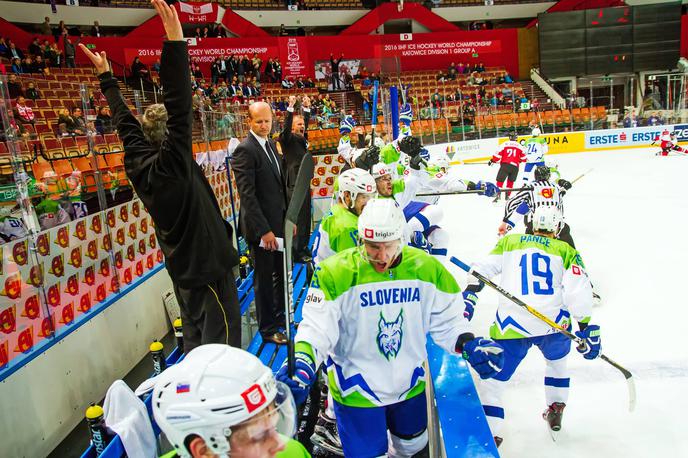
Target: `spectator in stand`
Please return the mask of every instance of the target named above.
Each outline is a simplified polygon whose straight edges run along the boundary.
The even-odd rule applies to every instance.
[[[534,98],[531,104],[531,110],[535,112],[537,112],[539,107],[539,102],[537,98]]]
[[[504,74],[504,82],[508,84],[512,84],[513,83],[513,79],[512,78],[509,74],[508,72]]]
[[[40,54],[36,56],[34,60],[32,69],[32,73],[38,73],[43,74],[45,70],[46,66],[46,64],[43,58]]]
[[[201,29],[200,27],[197,27],[194,32],[194,36],[197,40],[198,39],[202,38],[202,34]]]
[[[192,73],[194,77],[198,80],[202,80],[204,77],[202,72],[199,66],[195,64],[192,64]]]
[[[638,126],[638,122],[633,109],[631,109],[629,113],[628,111],[625,117],[624,116],[623,124],[624,128],[633,128]]]
[[[308,77],[306,81],[306,88],[314,88],[316,87],[315,83],[311,77]]]
[[[211,36],[209,28],[206,25],[203,29],[202,34],[202,38],[210,38],[213,36]]]
[[[286,29],[284,24],[281,24],[279,30],[278,35],[281,36],[288,36],[289,34],[287,30]]]
[[[213,85],[217,84],[220,78],[221,67],[220,58],[218,57],[217,56],[211,65],[211,80]]]
[[[16,74],[13,73],[8,76],[8,81],[7,85],[10,99],[18,98],[20,95],[24,95],[24,91],[21,83],[18,78]]]
[[[63,35],[64,43],[64,49],[65,63],[67,68],[75,68],[75,46],[72,42],[70,37],[67,34]],[[77,45],[81,41],[80,37],[77,41]]]
[[[58,43],[51,43],[53,44],[48,44],[44,52],[44,57],[49,61],[48,65],[55,67],[62,67],[62,53],[57,44]]]
[[[464,73],[465,66],[464,65],[461,61],[456,68],[456,71],[459,75]]]
[[[445,76],[441,71],[437,73],[436,77],[436,81],[439,82],[444,82],[445,80]]]
[[[457,74],[455,69],[454,68],[450,68],[449,73],[448,73],[446,78],[449,80],[453,80],[452,81],[457,79]]]
[[[93,37],[101,37],[102,35],[102,33],[98,21],[94,21],[94,23],[91,29],[90,35]]]
[[[201,110],[201,109],[205,104],[205,94],[204,89],[200,88],[198,88],[192,98],[192,107],[194,112],[197,112]]]
[[[27,86],[28,86],[25,92],[25,94],[26,98],[34,101],[41,98],[39,91],[35,88],[35,83],[33,82],[29,82]]]
[[[33,66],[33,62],[31,58],[32,57],[27,57],[23,59],[22,60],[21,64],[22,72],[23,73],[28,74],[33,73],[34,68]]]
[[[649,126],[653,126],[662,125],[663,121],[658,112],[653,112],[650,117],[647,118],[647,125]]]
[[[486,84],[486,83],[480,73],[477,73],[477,75],[474,80],[476,85],[481,86]]]
[[[29,45],[27,49],[29,54],[34,56],[38,56],[42,54],[38,37],[35,37],[34,39]]]
[[[296,78],[295,86],[300,89],[301,89],[306,87],[302,77],[300,76]]]
[[[288,76],[287,76],[281,81],[282,88],[287,89],[291,89],[294,85],[290,80]]]
[[[66,35],[68,32],[64,21],[62,20],[61,20],[58,25],[53,29],[52,33],[56,42],[58,41],[60,37]]]
[[[227,60],[227,80],[229,81],[233,81],[237,73],[238,69],[238,62],[235,55],[233,53]]]
[[[260,80],[261,70],[262,64],[262,60],[258,55],[257,53],[254,53],[252,60],[253,71],[253,75],[259,82]]]
[[[218,38],[222,38],[226,37],[226,32],[224,28],[221,24],[217,23],[216,23],[213,29],[213,36]]]
[[[282,79],[282,68],[281,64],[278,59],[275,59],[273,63],[274,70],[275,74],[275,81],[281,81]]]
[[[478,72],[479,73],[485,72],[485,67],[483,62],[481,62],[475,67],[474,71]]]
[[[160,71],[160,59],[157,59],[153,65],[152,65],[151,69],[154,71],[159,73]]]
[[[251,59],[249,59],[247,55],[243,55],[241,62],[244,68],[245,78],[249,78],[253,77],[253,65]]]
[[[110,108],[107,106],[101,106],[98,110],[95,122],[95,128],[97,132],[101,135],[112,133],[114,131]]]
[[[16,47],[16,45],[13,41],[9,40],[8,43],[8,48],[4,56],[11,60],[18,59],[20,60],[24,58],[24,54],[20,49]]]
[[[35,122],[35,115],[31,107],[26,106],[26,102],[24,96],[20,96],[16,98],[15,106],[13,112],[14,117],[18,124],[24,129],[27,125],[34,126]]]
[[[243,83],[246,75],[247,69],[245,65],[245,57],[243,56],[239,56],[237,60],[237,77],[240,83]]]
[[[12,61],[11,70],[13,74],[22,74],[24,73],[22,63],[20,59],[15,57]]]
[[[5,57],[9,48],[9,47],[5,38],[4,37],[0,37],[0,55]]]
[[[147,80],[149,77],[149,71],[146,65],[140,61],[139,57],[137,55],[133,61],[131,65],[131,73],[132,77],[137,85],[140,80]]]
[[[472,74],[472,71],[470,63],[468,63],[463,69],[463,74]]]
[[[84,132],[78,132],[77,124],[67,108],[62,108],[58,110],[58,126],[60,135],[66,136],[71,134],[82,135]]]
[[[40,26],[40,30],[42,35],[48,36],[52,35],[52,32],[50,23],[50,19],[49,17],[45,17],[43,22]]]
[[[232,85],[230,87],[230,95],[233,97],[242,97],[243,93],[242,88],[238,81],[238,78],[235,76],[232,81]]]
[[[88,128],[91,123],[87,123],[84,117],[82,109],[79,107],[72,107],[71,115],[75,122],[76,126],[75,132],[77,132],[77,135],[84,135],[88,132]]]
[[[340,71],[339,67],[344,55],[342,52],[339,59],[335,59],[332,52],[330,55],[331,79],[332,90],[340,90],[341,88]]]

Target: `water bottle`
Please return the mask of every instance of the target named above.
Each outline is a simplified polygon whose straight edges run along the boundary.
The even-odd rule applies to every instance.
[[[176,338],[177,346],[182,354],[184,351],[183,333],[182,328],[182,321],[180,317],[174,320],[173,325],[175,337]]]
[[[163,344],[156,340],[151,344],[149,348],[153,362],[153,376],[159,375],[163,371],[166,369],[165,356],[163,350]]]
[[[114,436],[114,433],[106,425],[104,419],[104,410],[98,405],[92,403],[87,409],[85,414],[88,426],[91,442],[96,452],[97,457],[101,455]]]

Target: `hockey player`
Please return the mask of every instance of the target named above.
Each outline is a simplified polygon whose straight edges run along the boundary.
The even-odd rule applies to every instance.
[[[358,218],[369,200],[377,196],[375,181],[369,172],[359,168],[343,171],[338,178],[338,197],[329,214],[324,217],[316,234],[313,246],[313,258],[316,265],[333,255],[349,248],[355,247],[358,242]],[[341,445],[338,435],[335,422],[335,415],[332,398],[328,391],[327,397],[328,402],[320,412],[311,441],[330,452],[341,455]]]
[[[548,151],[548,146],[545,139],[540,136],[539,128],[536,126],[533,130],[533,136],[525,143],[526,157],[526,162],[523,175],[523,180],[524,184],[527,184],[530,178],[532,171],[536,167],[545,165],[544,156]]]
[[[296,432],[296,410],[292,394],[286,385],[276,381],[270,369],[251,353],[222,344],[207,344],[195,348],[186,355],[183,361],[168,368],[153,380],[153,415],[158,425],[175,450],[161,458],[251,457],[270,458],[306,458],[310,457],[305,447],[290,437]]]
[[[563,196],[572,186],[570,182],[564,179],[559,179],[555,182],[550,182],[550,168],[545,166],[538,166],[534,172],[534,181],[531,185],[532,189],[521,191],[507,202],[503,220],[498,230],[499,236],[504,235],[516,225],[516,215],[523,216],[527,234],[533,234],[532,221],[533,213],[539,206],[551,206],[556,207],[562,217],[560,231],[554,236],[576,248],[571,235],[569,225],[564,222],[563,215]]]
[[[338,190],[337,201],[332,207],[330,212],[322,220],[313,245],[313,261],[318,264],[334,254],[357,245],[357,239],[358,217],[369,200],[377,196],[375,180],[368,171],[358,168],[343,171],[338,178]]]
[[[671,151],[676,151],[682,154],[686,154],[686,150],[675,143],[675,133],[666,129],[662,132],[661,136],[656,139],[655,138],[655,142],[659,140],[660,142],[661,151],[656,155],[668,156]]]
[[[555,238],[561,222],[557,206],[541,206],[536,208],[533,220],[534,235],[512,234],[502,237],[487,258],[472,265],[472,269],[489,278],[501,274],[501,286],[512,294],[516,294],[531,306],[566,329],[572,329],[572,318],[577,321],[579,330],[575,334],[586,341],[586,347],[577,349],[587,359],[595,359],[601,351],[600,327],[589,323],[592,309],[592,288],[580,255],[572,246]],[[502,442],[500,430],[505,417],[502,394],[508,382],[532,345],[537,346],[543,354],[546,364],[544,383],[547,409],[542,415],[553,432],[560,430],[570,382],[566,358],[570,350],[570,340],[506,298],[501,297],[494,322],[490,329],[490,336],[504,348],[505,360],[503,369],[492,379],[482,381],[480,389],[480,398],[497,446]],[[476,300],[475,292],[480,290],[480,281],[473,279],[464,293]]]
[[[377,146],[369,147],[365,147],[364,136],[357,129],[355,120],[351,115],[346,115],[340,124],[340,132],[341,136],[337,150],[339,155],[344,159],[346,164],[343,168],[343,171],[350,168],[355,168],[370,169],[370,167],[379,161],[380,150]]]
[[[430,334],[435,342],[450,352],[462,354],[482,378],[492,377],[502,368],[502,349],[489,339],[474,338],[463,315],[463,301],[456,280],[437,260],[423,251],[403,245],[402,239],[405,223],[401,210],[392,199],[375,199],[368,203],[358,221],[360,245],[337,254],[321,263],[316,270],[303,309],[303,318],[295,338],[296,356],[294,380],[288,377],[286,364],[277,372],[277,379],[289,385],[298,404],[304,400],[315,377],[316,366],[326,361],[339,432],[345,456],[358,458],[427,456],[427,423],[425,387],[426,334]]]
[[[522,146],[517,141],[518,136],[515,132],[509,133],[509,140],[502,145],[500,150],[494,154],[492,158],[488,161],[488,167],[494,163],[499,162],[501,165],[496,178],[496,183],[499,188],[503,188],[505,181],[507,189],[512,189],[518,175],[519,167],[520,163],[526,161],[526,155]],[[501,195],[499,193],[493,201],[498,202]],[[505,199],[508,199],[511,193],[507,191]]]

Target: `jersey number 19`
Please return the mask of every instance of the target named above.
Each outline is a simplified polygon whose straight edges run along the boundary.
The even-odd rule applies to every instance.
[[[537,253],[523,254],[519,264],[521,268],[521,283],[523,296],[529,294],[532,278],[532,288],[533,294],[540,295],[552,295],[554,292],[553,285],[553,275],[550,266],[550,257]],[[530,273],[533,277],[529,277],[529,263],[530,265]],[[530,257],[530,263],[528,262]]]

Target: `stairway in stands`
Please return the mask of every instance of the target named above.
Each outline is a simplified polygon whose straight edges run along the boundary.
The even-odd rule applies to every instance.
[[[539,111],[554,110],[559,109],[550,102],[547,103],[548,97],[540,87],[535,83],[531,80],[524,80],[520,82],[527,97],[531,102],[535,97],[539,103]]]

